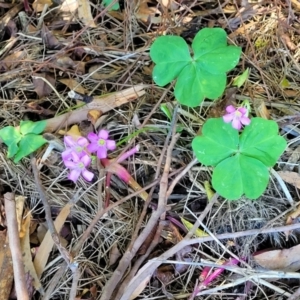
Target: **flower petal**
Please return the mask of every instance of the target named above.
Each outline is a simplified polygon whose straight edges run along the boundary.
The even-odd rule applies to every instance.
[[[227,123],[231,122],[234,118],[234,114],[227,114],[223,116],[223,120],[226,124]]]
[[[71,170],[68,176],[68,179],[73,180],[71,181],[76,182],[78,179],[81,173],[81,171],[79,170],[74,170],[76,169],[72,170]]]
[[[100,159],[106,158],[107,156],[107,151],[106,147],[98,147],[97,153],[97,157]]]
[[[70,154],[72,158],[72,159],[75,163],[80,161],[80,159],[78,155],[75,151],[72,151]]]
[[[116,149],[116,142],[113,140],[106,140],[106,147],[108,150],[112,150],[111,151]]]
[[[87,139],[83,137],[81,137],[77,140],[77,144],[82,147],[86,147],[89,143]]]
[[[86,155],[84,155],[81,159],[81,161],[84,165],[86,167],[90,165],[91,161],[91,160],[90,156]]]
[[[72,157],[71,155],[72,149],[69,148],[67,149],[61,153],[62,157],[62,158],[64,161],[67,160],[71,159]]]
[[[235,112],[236,110],[236,108],[232,105],[230,105],[226,107],[226,112],[231,113]]]
[[[92,132],[88,134],[87,137],[91,142],[97,142],[99,138],[98,137],[95,133]]]
[[[94,175],[94,174],[86,169],[85,169],[82,171],[82,175],[85,180],[90,181],[93,179]]]
[[[93,142],[87,146],[87,150],[91,153],[93,153],[97,151],[99,146],[97,143],[97,141],[96,143],[94,142]]]
[[[248,125],[252,122],[251,121],[248,117],[244,116],[243,115],[240,119],[241,123],[244,125]]]
[[[232,122],[232,127],[238,130],[240,130],[242,126],[242,125],[239,118],[234,118]]]
[[[73,146],[77,143],[76,142],[71,136],[64,136],[64,142],[68,147],[72,147]]]
[[[247,109],[245,107],[241,107],[237,109],[241,114],[245,115],[247,113]]]
[[[76,169],[77,167],[77,163],[76,163],[71,160],[65,160],[67,161],[63,161],[66,167],[72,169]]]
[[[98,138],[106,140],[108,139],[109,134],[107,130],[101,129],[98,134]]]

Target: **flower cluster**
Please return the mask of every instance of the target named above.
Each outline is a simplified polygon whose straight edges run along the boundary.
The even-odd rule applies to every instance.
[[[94,178],[94,174],[87,169],[91,163],[91,153],[97,153],[97,157],[100,159],[103,159],[107,157],[107,150],[116,150],[116,141],[108,139],[109,135],[108,131],[103,129],[99,131],[98,135],[94,133],[88,133],[88,139],[81,137],[77,139],[77,140],[70,136],[65,136],[64,141],[66,149],[62,154],[62,158],[65,166],[71,170],[67,178],[75,182],[78,180],[79,176],[82,175],[85,180],[90,181]]]
[[[226,107],[226,110],[227,114],[223,116],[223,118],[224,122],[228,123],[232,122],[232,127],[238,130],[241,130],[243,124],[244,125],[249,125],[251,121],[250,120],[248,116],[248,109],[245,107],[240,107],[236,109],[233,105],[230,105]]]

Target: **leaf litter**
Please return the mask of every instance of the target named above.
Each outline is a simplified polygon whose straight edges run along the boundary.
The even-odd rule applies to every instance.
[[[283,190],[288,191],[297,205],[299,201],[298,159],[290,160],[299,145],[299,47],[298,23],[300,8],[297,1],[238,1],[219,2],[165,1],[138,1],[119,1],[120,9],[112,12],[97,1],[38,1],[8,6],[0,3],[1,46],[0,51],[0,129],[6,126],[18,126],[21,120],[48,120],[48,129],[59,142],[64,138],[57,132],[69,130],[70,125],[77,124],[81,135],[91,125],[87,119],[87,111],[96,129],[106,128],[115,140],[123,142],[110,158],[117,158],[125,147],[140,146],[140,151],[121,165],[127,169],[135,183],[129,186],[113,175],[108,194],[106,190],[105,170],[97,165],[92,167],[99,173],[91,185],[82,179],[75,184],[67,180],[67,172],[59,158],[59,150],[53,150],[44,162],[42,158],[46,147],[33,154],[37,160],[41,160],[39,177],[49,203],[52,218],[60,221],[58,237],[69,231],[68,245],[62,245],[48,233],[41,243],[34,238],[37,223],[41,225],[47,220],[30,158],[24,158],[17,163],[7,158],[7,148],[0,144],[1,240],[7,244],[5,204],[3,196],[7,191],[26,198],[21,228],[30,236],[23,241],[27,258],[29,249],[38,251],[33,264],[40,258],[39,249],[46,249],[39,272],[41,288],[37,283],[31,266],[25,277],[30,299],[153,299],[158,298],[189,299],[197,286],[197,281],[208,263],[211,274],[223,266],[224,271],[197,294],[199,299],[244,299],[272,297],[276,299],[283,294],[291,298],[299,293],[295,279],[299,279],[298,268],[288,268],[293,264],[298,264],[299,230],[285,230],[285,225],[295,226],[299,223],[297,206],[291,206]],[[279,160],[276,169],[286,182],[280,182],[272,176],[265,193],[256,202],[242,197],[238,202],[228,202],[221,198],[209,201],[204,186],[206,181],[211,182],[212,169],[201,165],[189,165],[193,160],[191,142],[194,135],[201,131],[201,125],[210,115],[222,116],[226,105],[239,103],[249,99],[257,116],[274,119],[279,124],[280,132],[290,145]],[[163,89],[153,85],[151,75],[153,66],[149,56],[149,46],[158,34],[179,35],[190,44],[199,29],[209,26],[222,27],[228,32],[230,44],[242,47],[243,56],[237,67],[229,73],[228,85],[249,67],[248,79],[229,96],[228,92],[215,103],[205,100],[200,108],[188,109],[182,106],[178,110],[178,122],[183,130],[170,154],[169,165],[159,159],[165,157],[167,133],[172,127],[171,121],[159,108],[159,104],[167,104],[172,113],[174,108],[173,92],[168,86]],[[169,166],[169,186],[184,168],[189,167],[188,172],[182,176],[168,196],[165,220],[152,222],[164,184],[159,180],[165,165]],[[100,104],[74,114],[69,113],[81,103],[67,95],[70,90],[98,99],[107,98],[107,106]],[[11,256],[4,250],[3,256],[8,265],[1,265],[0,285],[10,289],[12,281]],[[185,223],[190,229],[199,220],[192,244],[187,245]],[[265,251],[269,264],[257,265],[258,251]],[[236,258],[244,258],[237,266],[226,266],[223,262]],[[141,199],[135,190],[153,185]],[[115,100],[113,92],[118,92],[118,100],[123,99],[123,105],[110,105]],[[67,269],[63,257],[68,257],[70,265]],[[108,289],[116,292],[106,298]],[[115,274],[119,271],[124,273],[119,279]],[[277,282],[263,282],[275,277]],[[276,275],[270,265],[276,265]],[[107,198],[111,207],[106,209]],[[288,271],[284,277],[280,271]]]

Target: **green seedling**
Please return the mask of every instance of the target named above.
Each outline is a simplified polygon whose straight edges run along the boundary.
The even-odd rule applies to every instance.
[[[26,156],[34,152],[35,151],[47,142],[39,133],[42,133],[46,126],[46,121],[33,122],[31,121],[21,121],[19,128],[16,128],[12,126],[7,126],[0,130],[0,137],[8,148],[8,158],[14,157],[14,162],[16,163]]]
[[[150,56],[154,63],[156,64],[153,71],[153,79],[157,85],[164,86],[176,78],[177,80],[174,93],[177,100],[182,104],[192,107],[198,106],[205,98],[214,100],[221,96],[225,89],[226,85],[226,73],[235,67],[239,60],[241,53],[241,48],[227,44],[227,36],[225,31],[220,28],[204,28],[198,32],[193,41],[191,47],[193,52],[193,56],[191,56],[189,47],[183,38],[176,36],[160,36],[155,40],[150,49]]]
[[[212,178],[212,184],[214,189],[222,196],[230,200],[238,200],[243,194],[250,199],[257,199],[265,190],[269,181],[269,172],[268,168],[273,166],[286,147],[286,142],[284,138],[278,135],[278,126],[276,122],[259,118],[252,118],[250,125],[246,126],[241,133],[229,124],[224,122],[222,118],[211,118],[203,126],[202,131],[202,135],[195,137],[192,143],[193,150],[198,160],[205,165],[214,167]]]
[[[249,76],[249,73],[250,71],[248,67],[242,74],[238,76],[233,80],[233,84],[231,85],[236,86],[239,88],[245,83]]]

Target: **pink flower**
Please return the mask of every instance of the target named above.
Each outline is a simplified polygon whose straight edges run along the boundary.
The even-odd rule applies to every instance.
[[[87,147],[89,143],[87,139],[83,137],[81,137],[76,140],[72,137],[70,136],[66,136],[64,137],[64,141],[66,148],[66,149],[62,154],[63,161],[72,159],[72,154],[73,152],[77,154],[79,158],[84,157],[82,156],[87,155],[86,147]]]
[[[94,174],[86,169],[90,164],[91,160],[90,156],[86,155],[86,154],[81,157],[78,156],[76,152],[72,152],[71,151],[70,156],[71,159],[63,160],[64,163],[66,167],[70,169],[70,172],[67,178],[75,182],[78,180],[79,176],[82,175],[85,180],[90,181],[94,178]]]
[[[99,131],[98,135],[94,133],[89,133],[87,137],[91,142],[92,143],[87,146],[88,151],[92,153],[97,152],[97,156],[99,159],[103,159],[107,157],[107,150],[115,150],[116,148],[116,142],[113,140],[109,140],[108,138],[109,134],[107,130],[103,129]]]
[[[223,118],[224,122],[228,123],[232,122],[232,127],[238,130],[241,130],[243,124],[244,125],[249,125],[251,121],[248,117],[248,110],[244,107],[240,107],[236,109],[234,106],[230,105],[226,107],[226,110],[227,114],[223,116]]]

